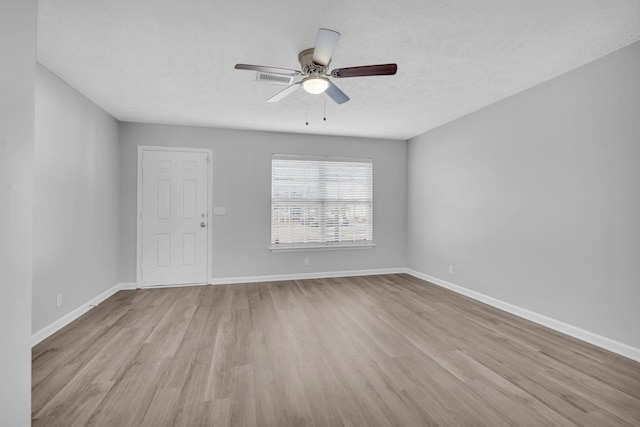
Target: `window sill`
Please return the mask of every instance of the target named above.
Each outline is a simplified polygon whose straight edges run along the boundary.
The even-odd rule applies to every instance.
[[[372,249],[375,247],[374,242],[368,242],[364,243],[344,244],[334,245],[328,244],[298,245],[273,245],[269,247],[269,250],[273,252],[288,252],[311,251],[319,251],[342,250]]]

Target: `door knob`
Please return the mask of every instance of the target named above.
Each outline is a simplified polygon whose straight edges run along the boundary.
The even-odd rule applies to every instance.
[[[206,227],[206,223],[205,222],[201,222],[200,225],[202,228]]]

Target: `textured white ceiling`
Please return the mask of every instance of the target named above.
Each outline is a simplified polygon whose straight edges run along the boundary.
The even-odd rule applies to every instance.
[[[117,119],[127,121],[398,139],[410,138],[605,55],[640,39],[640,0],[483,0],[452,1],[406,0],[311,0],[304,2],[290,0],[254,1],[170,0],[38,0],[38,60]],[[285,87],[256,81],[254,72],[234,70],[236,62],[298,69],[297,52],[312,46],[320,26],[343,33],[330,68],[396,62],[399,68],[396,76],[368,77],[333,80],[352,100],[340,106],[326,99],[327,122],[322,121],[325,96],[312,96],[300,90],[276,104],[263,101]]]

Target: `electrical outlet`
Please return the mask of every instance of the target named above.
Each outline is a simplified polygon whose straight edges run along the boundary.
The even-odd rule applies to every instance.
[[[63,296],[62,293],[58,293],[56,297],[56,301],[57,307],[61,307],[63,302],[62,297]]]
[[[454,274],[454,267],[453,265],[449,265],[449,273],[450,275]]]
[[[310,259],[308,258],[304,258],[304,265],[306,266],[310,265]]]

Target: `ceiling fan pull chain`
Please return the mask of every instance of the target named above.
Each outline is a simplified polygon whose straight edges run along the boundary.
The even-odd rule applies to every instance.
[[[323,121],[327,122],[326,121],[326,94],[324,94],[323,99]]]

